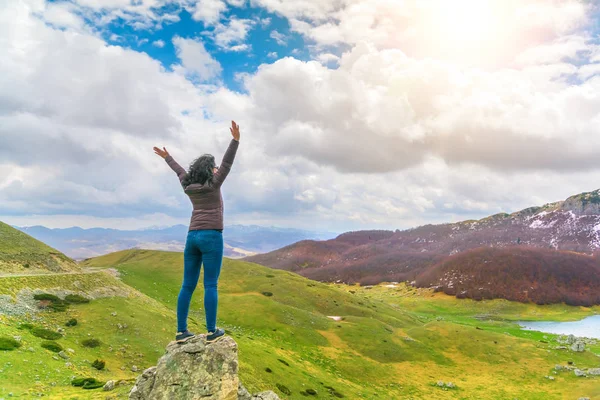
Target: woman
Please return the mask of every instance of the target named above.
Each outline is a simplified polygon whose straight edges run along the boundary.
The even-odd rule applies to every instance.
[[[176,337],[176,342],[183,342],[195,335],[186,329],[191,298],[198,282],[201,265],[204,264],[204,304],[206,316],[207,338],[208,342],[216,341],[225,334],[224,330],[216,327],[216,322],[218,298],[217,285],[222,264],[223,252],[223,203],[220,189],[232,166],[238,146],[240,137],[239,126],[233,120],[230,130],[233,137],[219,167],[215,166],[215,160],[212,155],[206,154],[193,161],[187,173],[170,155],[165,148],[161,149],[154,147],[155,153],[163,158],[177,175],[185,192],[190,199],[193,206],[193,210],[184,252],[184,274],[182,286],[178,297],[177,310],[177,318],[178,330]]]

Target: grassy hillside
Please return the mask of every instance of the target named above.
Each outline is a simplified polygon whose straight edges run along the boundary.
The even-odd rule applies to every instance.
[[[78,274],[0,278],[0,296],[18,297],[22,301],[34,295],[29,291],[40,287],[45,292],[60,294],[74,291],[92,299],[90,303],[69,305],[65,312],[47,311],[23,314],[15,313],[6,314],[7,305],[0,303],[0,338],[18,338],[21,344],[20,348],[10,351],[0,351],[0,398],[8,398],[11,392],[14,398],[33,398],[41,394],[50,399],[88,399],[125,398],[139,372],[134,372],[130,369],[135,365],[141,370],[154,364],[163,353],[165,344],[171,339],[171,332],[165,328],[174,323],[174,313],[162,304],[134,290],[108,274],[100,272],[92,274]],[[108,394],[101,389],[87,390],[69,385],[73,377],[93,377],[101,381],[113,380],[124,380],[124,384]],[[55,332],[62,332],[63,336],[53,341],[63,348],[69,359],[64,359],[57,354],[40,346],[48,340],[36,336],[35,328],[43,328]],[[90,365],[97,359],[105,360],[106,366],[101,372]],[[83,346],[86,339],[99,339],[100,345],[93,348]],[[73,318],[77,320],[76,326],[66,326],[66,322]]]
[[[274,270],[242,261],[226,260],[221,277],[219,321],[240,344],[240,377],[252,391],[275,388],[283,398],[304,399],[302,392],[309,388],[317,390],[320,398],[334,398],[335,392],[351,399],[365,398],[508,399],[560,399],[600,396],[600,378],[577,378],[571,373],[553,374],[553,366],[571,361],[579,367],[597,367],[600,358],[592,352],[577,353],[553,349],[558,345],[555,336],[521,331],[511,320],[529,317],[540,319],[576,311],[580,315],[587,315],[600,310],[557,306],[550,308],[521,304],[515,308],[505,307],[506,301],[462,302],[452,297],[409,288],[404,292],[380,293],[377,297],[363,288],[333,286],[307,280],[290,272]],[[118,269],[124,282],[163,304],[167,309],[174,310],[182,275],[183,255],[179,253],[135,250],[115,253],[87,261],[85,266]],[[192,303],[192,330],[203,331],[202,288],[200,284]],[[172,335],[176,329],[173,321],[158,321],[155,325]],[[435,386],[439,380],[454,383],[458,388],[446,390]],[[486,316],[496,309],[504,309],[492,318]],[[327,316],[339,316],[344,319],[336,322]],[[546,379],[547,374],[554,376],[555,380]]]
[[[24,274],[58,272],[76,272],[80,269],[75,262],[57,250],[52,248],[24,233],[4,223],[0,222],[0,274]]]

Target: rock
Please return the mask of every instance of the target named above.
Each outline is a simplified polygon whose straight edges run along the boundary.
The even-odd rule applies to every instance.
[[[13,336],[14,340],[18,341],[19,343],[22,339],[22,337],[17,335]]]
[[[168,400],[172,399],[185,400],[199,399],[208,400],[262,400],[280,400],[274,392],[262,392],[251,396],[239,381],[238,372],[238,348],[236,343],[230,336],[213,343],[207,343],[204,335],[198,335],[181,344],[174,342],[169,343],[164,354],[159,360],[157,366],[147,369],[137,379],[134,386],[129,395],[129,400]]]
[[[58,361],[59,359],[59,357],[55,356],[52,357],[53,359]]]
[[[577,377],[585,377],[586,375],[585,371],[578,369],[576,369],[575,368],[574,373]]]
[[[571,350],[577,352],[581,352],[585,351],[585,343],[581,341],[576,341],[578,342],[573,343],[571,347]]]
[[[590,375],[596,376],[600,376],[600,368],[592,368],[587,370],[587,374]]]
[[[73,366],[74,365],[70,362],[66,362],[65,365],[65,367],[69,368]]]
[[[139,370],[137,366],[135,365],[134,364],[131,368],[132,373],[133,372],[137,372]]]
[[[252,400],[252,396],[242,384],[240,381],[238,388],[238,400]]]
[[[253,396],[252,395],[252,400],[280,400],[280,399],[277,394],[276,394],[272,391],[266,391],[258,393]]]
[[[438,387],[444,387],[445,385],[443,381],[438,381],[437,384]]]
[[[551,380],[555,380],[555,377],[551,376],[545,376],[545,378]]]
[[[112,312],[111,315],[112,316],[114,317],[117,316],[117,312]]]
[[[575,336],[571,334],[572,335],[568,335],[566,339],[566,343],[569,344],[574,344],[576,340],[576,337]]]
[[[448,382],[447,384],[446,382],[446,387],[452,389],[454,389],[456,387],[452,382]]]
[[[108,381],[107,381],[103,388],[104,391],[110,391],[114,389],[115,387],[115,382],[114,380],[110,380]]]
[[[30,347],[26,350],[30,352],[35,352],[35,349],[32,347]]]
[[[67,352],[72,354],[76,353],[75,352],[73,349],[69,348],[67,348]]]
[[[69,359],[69,357],[64,351],[60,351],[58,354],[61,358],[65,359]]]
[[[581,397],[577,400],[590,400],[590,398],[588,397]]]

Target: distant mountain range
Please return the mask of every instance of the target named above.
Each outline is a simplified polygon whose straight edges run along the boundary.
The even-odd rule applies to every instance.
[[[43,226],[15,227],[33,237],[59,250],[74,259],[83,259],[93,257],[131,248],[139,248],[155,250],[183,251],[188,228],[184,225],[176,225],[171,227],[136,230],[124,230],[100,228],[83,229],[78,227],[59,229],[51,229]],[[305,239],[324,240],[335,237],[336,233],[310,231],[303,230],[271,227],[236,225],[231,225],[224,228],[225,256],[237,258],[263,252],[267,252]]]
[[[558,257],[568,259],[560,250],[590,255],[594,254],[600,247],[600,190],[571,197],[564,201],[526,209],[512,214],[497,214],[483,219],[436,225],[428,225],[402,231],[369,231],[349,232],[327,241],[303,241],[269,253],[247,257],[246,260],[275,268],[293,271],[312,279],[323,281],[340,281],[349,283],[374,284],[386,281],[418,281],[423,286],[447,286],[449,281],[443,277],[464,275],[458,268],[461,263],[448,263],[451,257],[473,249],[484,248],[514,248],[551,249],[550,255],[543,253],[544,258]],[[588,257],[593,260],[578,259],[563,263],[563,270],[555,273],[567,279],[578,279],[598,267],[597,257]],[[510,266],[510,272],[532,285],[536,284],[533,277],[519,271],[526,257],[522,254],[511,259],[514,265]],[[476,254],[470,260],[470,270],[485,268],[484,257]],[[548,262],[537,271],[543,275],[552,263]],[[434,267],[439,272],[431,273],[422,279],[416,279]],[[456,286],[447,292],[461,294]],[[478,297],[467,291],[466,297]],[[576,267],[585,264],[586,268]]]

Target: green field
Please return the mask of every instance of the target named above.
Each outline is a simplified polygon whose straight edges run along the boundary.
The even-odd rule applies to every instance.
[[[481,302],[462,300],[401,285],[397,288],[330,285],[311,281],[289,272],[269,269],[255,264],[226,259],[220,281],[219,322],[239,344],[240,378],[251,392],[273,389],[284,399],[306,399],[302,392],[310,388],[318,391],[317,398],[378,399],[574,399],[585,396],[595,399],[600,396],[600,378],[576,378],[572,372],[553,373],[553,366],[571,361],[580,368],[600,367],[599,347],[580,353],[552,349],[558,345],[554,336],[522,331],[512,321],[522,319],[574,319],[597,313],[600,309],[573,308],[560,305],[545,307],[494,300]],[[88,304],[70,306],[66,312],[45,312],[33,324],[55,328],[73,316],[81,322],[73,328],[63,327],[68,335],[56,341],[66,348],[74,349],[71,368],[64,367],[65,360],[53,360],[55,354],[40,347],[42,340],[17,327],[24,317],[1,317],[0,336],[21,335],[24,345],[17,350],[1,352],[0,398],[11,392],[17,397],[31,390],[42,391],[51,398],[125,398],[130,386],[124,386],[108,394],[100,389],[88,391],[68,386],[71,376],[92,376],[102,380],[113,379],[131,381],[138,374],[130,371],[134,363],[141,369],[154,365],[175,333],[175,306],[182,275],[183,254],[132,249],[85,261],[84,268],[117,268],[122,283],[105,273],[56,276],[51,284],[26,278],[1,278],[2,292],[14,294],[21,288],[73,286],[73,282],[93,294],[99,284],[114,287],[124,284],[136,289],[116,297],[99,298]],[[192,303],[190,330],[203,332],[202,287],[200,283]],[[95,349],[82,348],[81,340],[96,336],[103,344]],[[94,371],[89,364],[97,358],[105,359],[107,371]],[[438,388],[435,383],[441,380],[455,384],[455,389]],[[285,395],[277,385],[287,387],[292,395]],[[343,321],[335,321],[327,316],[341,316]],[[127,324],[127,329],[119,329],[117,324]],[[21,372],[6,375],[6,371]]]

